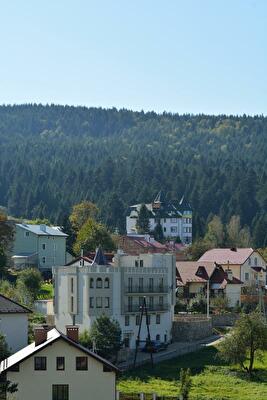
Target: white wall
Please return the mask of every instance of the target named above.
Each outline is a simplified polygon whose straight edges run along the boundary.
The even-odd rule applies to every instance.
[[[28,344],[28,313],[18,313],[14,314],[8,313],[6,314],[0,314],[0,332],[5,336],[8,346],[13,354],[14,353],[24,347]]]
[[[229,284],[229,282],[226,286],[225,290],[225,294],[229,302],[229,306],[231,307],[235,307],[236,305],[240,305],[241,287],[241,285],[237,284]]]
[[[7,377],[11,382],[18,383],[18,393],[8,395],[8,400],[52,400],[52,384],[69,384],[69,400],[115,400],[115,385],[116,381],[114,372],[103,372],[103,364],[88,355],[88,371],[76,371],[76,356],[85,356],[85,353],[63,341],[61,338],[35,355],[47,357],[47,371],[34,371],[34,357],[30,357],[20,364],[20,372],[8,372]],[[56,371],[56,356],[65,357],[65,371]]]

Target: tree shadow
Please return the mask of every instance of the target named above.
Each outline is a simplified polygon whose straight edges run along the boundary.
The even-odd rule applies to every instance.
[[[192,375],[200,374],[206,367],[211,367],[215,368],[227,365],[218,357],[218,352],[217,348],[212,346],[208,346],[196,352],[186,354],[173,359],[172,359],[155,364],[153,368],[150,364],[145,364],[140,368],[132,369],[123,374],[122,378],[128,379],[130,378],[134,379],[138,378],[145,382],[149,380],[151,377],[163,379],[168,380],[175,380],[179,379],[180,371],[181,368],[190,368]]]

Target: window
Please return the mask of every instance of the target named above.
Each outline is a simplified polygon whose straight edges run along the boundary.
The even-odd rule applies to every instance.
[[[154,300],[154,298],[153,297],[149,297],[149,309],[153,310]]]
[[[45,264],[46,262],[46,257],[42,257],[42,263]]]
[[[249,273],[245,273],[245,280],[248,281],[249,279]]]
[[[46,244],[43,243],[42,245],[42,249],[45,250],[46,248]]]
[[[86,357],[76,357],[76,370],[88,370],[88,358]]]
[[[105,302],[104,305],[105,303],[104,307],[106,308],[109,308],[110,306],[110,298],[109,297],[105,297]]]
[[[102,288],[102,279],[101,278],[97,278],[96,283],[96,288]]]
[[[165,228],[164,226],[163,231],[166,232],[166,227]]]
[[[52,400],[69,400],[69,385],[52,385]]]
[[[248,261],[248,265],[251,265],[251,259],[249,257]]]
[[[139,290],[142,291],[143,291],[143,278],[139,278]]]
[[[149,290],[153,291],[154,281],[153,283],[153,278],[149,278]]]
[[[132,311],[133,298],[132,297],[128,297],[128,311],[132,312],[130,311]]]
[[[163,304],[163,298],[161,295],[159,298],[159,305],[162,306]]]
[[[136,326],[139,326],[140,322],[140,315],[136,315]]]
[[[139,264],[138,260],[135,260],[135,267],[138,267],[139,265]]]
[[[104,284],[104,288],[109,288],[110,287],[109,282],[109,278],[105,278]]]
[[[156,324],[160,324],[160,314],[157,314],[156,317]]]
[[[96,308],[102,308],[102,297],[96,297]]]
[[[89,300],[89,306],[90,308],[94,308],[94,297],[90,297]]]
[[[129,326],[130,324],[130,318],[127,314],[125,317],[125,326]]]
[[[29,232],[27,230],[25,233],[25,237],[29,237]]]
[[[156,341],[160,341],[160,334],[157,334],[156,337]]]
[[[141,267],[145,266],[143,264],[143,260],[140,260],[140,267]]]
[[[72,276],[71,281],[71,293],[73,293],[74,289],[74,279]]]
[[[257,258],[255,256],[254,261],[254,265],[257,266]]]
[[[37,370],[46,370],[46,357],[34,357],[34,369]]]
[[[177,221],[177,219],[175,218],[171,218],[171,223],[176,223]]]
[[[172,225],[171,230],[171,232],[174,233],[178,232],[177,231],[177,227],[173,227]]]
[[[130,338],[129,337],[125,337],[124,340],[124,342],[125,348],[129,348],[130,346]]]
[[[160,291],[163,291],[163,285],[164,287],[163,281],[164,283],[163,278],[160,278],[159,281],[159,287]]]
[[[166,223],[166,218],[164,218],[164,223]]]
[[[56,369],[60,371],[64,371],[65,369],[65,357],[57,357],[56,360]]]
[[[133,281],[131,277],[129,277],[128,280],[128,291],[131,292],[132,292],[132,288],[133,284],[132,286]]]
[[[90,288],[94,288],[94,279],[92,278],[90,278]]]

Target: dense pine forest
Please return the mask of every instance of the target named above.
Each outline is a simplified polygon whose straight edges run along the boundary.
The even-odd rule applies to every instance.
[[[86,199],[97,204],[101,212],[101,220],[112,229],[124,230],[124,218],[128,205],[138,202],[151,201],[161,188],[171,200],[185,195],[194,209],[194,236],[202,235],[207,222],[215,213],[226,223],[232,215],[240,215],[242,225],[248,225],[252,233],[256,230],[266,231],[267,187],[267,118],[262,116],[225,116],[163,114],[136,112],[125,110],[46,105],[0,106],[0,205],[7,207],[9,215],[27,218],[48,218],[54,223],[62,224],[72,205]]]

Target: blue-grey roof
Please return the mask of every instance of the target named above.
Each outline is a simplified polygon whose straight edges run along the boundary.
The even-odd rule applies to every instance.
[[[24,224],[15,224],[21,228],[31,232],[37,235],[44,236],[56,236],[67,237],[68,235],[61,231],[59,227],[53,227],[45,225],[36,225],[26,224],[22,223]]]

